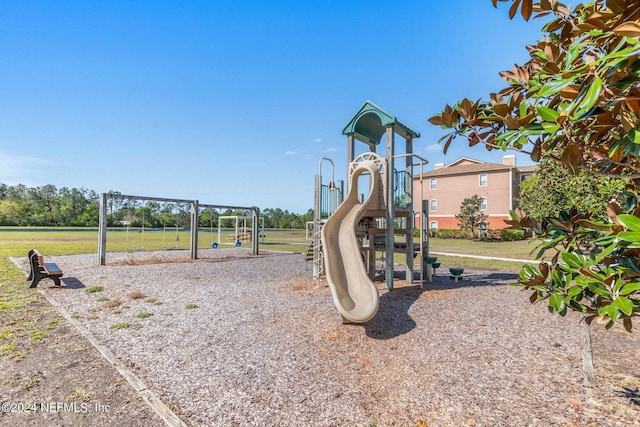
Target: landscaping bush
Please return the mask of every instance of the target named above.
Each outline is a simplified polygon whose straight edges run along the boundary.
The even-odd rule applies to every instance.
[[[498,229],[500,230],[487,230],[486,238],[483,240],[498,241],[515,241],[522,240],[526,237],[523,230]],[[474,236],[470,232],[458,229],[438,229],[432,231],[431,236],[443,239],[471,239],[476,240],[478,235]]]
[[[438,238],[447,239],[472,239],[473,237],[471,232],[458,229],[438,229],[436,234],[433,236]]]
[[[500,240],[503,241],[516,241],[523,240],[525,239],[525,235],[524,230],[519,230],[504,229],[500,230]]]

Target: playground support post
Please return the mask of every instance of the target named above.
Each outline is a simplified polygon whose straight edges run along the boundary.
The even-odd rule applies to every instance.
[[[190,237],[190,251],[191,259],[197,259],[198,255],[197,251],[198,249],[198,238],[199,216],[199,204],[198,200],[191,201],[191,214]]]
[[[406,278],[407,283],[412,284],[413,282],[413,254],[414,250],[413,243],[413,215],[414,209],[413,204],[414,200],[413,185],[413,159],[409,156],[405,156],[405,164],[407,177],[412,177],[406,181],[408,186],[407,192],[411,197],[408,204],[409,211],[411,214],[406,220],[406,235],[405,262],[407,275]],[[409,134],[406,138],[406,153],[413,153],[413,142],[412,138]]]
[[[320,267],[317,262],[320,258],[320,238],[321,224],[320,226],[321,218],[321,193],[322,177],[320,173],[315,176],[314,203],[314,210],[313,233],[312,240],[313,238],[313,278],[317,280],[320,276]]]
[[[100,193],[99,222],[99,229],[98,252],[98,265],[105,265],[106,261],[106,241],[107,219],[107,193]]]
[[[422,288],[424,288],[425,282],[425,268],[426,270],[427,282],[431,283],[432,279],[430,265],[426,264],[426,258],[429,257],[429,243],[430,239],[428,226],[429,218],[428,212],[429,200],[422,200],[421,207],[421,232],[420,261],[421,268],[420,275],[420,279],[422,284]]]
[[[259,222],[259,207],[253,207],[252,210],[252,254],[257,255],[259,251],[259,243],[258,245],[260,233]]]
[[[394,229],[395,207],[394,198],[394,142],[395,134],[393,126],[388,126],[386,129],[387,138],[386,151],[387,164],[386,175],[386,184],[387,196],[386,205],[387,205],[385,223],[386,221],[385,245],[386,249],[385,258],[385,277],[386,285],[389,290],[393,290],[394,270],[394,240],[395,236]]]

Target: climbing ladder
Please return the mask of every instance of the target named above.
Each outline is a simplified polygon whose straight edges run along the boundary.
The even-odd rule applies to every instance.
[[[324,220],[316,220],[314,223],[314,232],[313,239],[310,245],[311,255],[311,259],[313,262],[313,275],[314,279],[319,280],[323,279],[325,277],[324,260],[324,255],[321,236],[321,231],[324,224]]]

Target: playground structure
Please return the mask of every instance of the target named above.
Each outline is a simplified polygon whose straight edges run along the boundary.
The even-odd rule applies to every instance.
[[[366,101],[344,128],[343,134],[347,136],[348,178],[348,194],[342,202],[343,187],[334,183],[332,170],[332,179],[324,190],[322,174],[322,161],[331,159],[321,158],[315,188],[313,249],[314,279],[326,278],[343,322],[363,323],[371,319],[378,310],[378,292],[372,281],[376,274],[376,253],[383,253],[385,282],[388,289],[392,291],[395,274],[393,255],[397,252],[405,254],[406,281],[413,284],[414,258],[419,252],[419,277],[423,284],[425,276],[430,279],[430,270],[424,261],[428,254],[427,211],[425,202],[420,203],[421,224],[419,242],[414,244],[414,178],[422,185],[422,176],[427,160],[413,153],[413,139],[419,137],[419,133],[401,122],[394,116],[370,101]],[[358,194],[360,178],[369,176],[369,190],[366,196]],[[405,153],[396,153],[395,134],[405,138]],[[355,140],[366,143],[369,150],[355,157]],[[386,150],[384,156],[377,154],[376,149],[386,135]],[[404,159],[404,170],[395,170],[395,160]],[[415,172],[417,166],[419,170],[417,178]]]
[[[111,193],[101,193],[100,198],[98,244],[98,265],[106,265],[107,231],[107,222],[109,201],[114,200],[137,201],[166,203],[173,203],[179,205],[189,205],[189,249],[191,259],[198,259],[198,238],[200,219],[201,210],[227,209],[247,211],[251,211],[251,216],[243,216],[246,231],[246,220],[251,220],[251,233],[254,237],[259,235],[258,222],[260,215],[259,207],[246,207],[206,204],[202,204],[197,200],[177,199],[117,194]],[[259,239],[253,238],[251,240],[252,254],[258,254],[259,248]],[[143,216],[141,233],[144,237],[144,218]],[[238,224],[236,219],[236,236],[238,236]],[[218,230],[218,239],[220,239],[220,230]],[[166,226],[162,232],[166,234]],[[176,222],[176,233],[178,228]]]

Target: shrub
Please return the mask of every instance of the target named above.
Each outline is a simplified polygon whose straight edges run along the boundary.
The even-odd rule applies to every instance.
[[[500,231],[500,240],[503,241],[515,241],[524,240],[525,236],[524,230],[519,230],[503,229],[501,230]]]
[[[435,237],[446,239],[470,239],[473,237],[471,231],[466,231],[459,229],[438,229]]]

